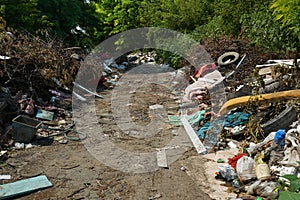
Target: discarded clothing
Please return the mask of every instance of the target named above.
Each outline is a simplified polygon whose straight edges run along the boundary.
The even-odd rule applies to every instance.
[[[206,132],[209,128],[211,124],[212,123],[208,122],[204,124],[202,128],[201,128],[196,131],[196,135],[197,135],[200,140],[201,138],[201,140],[205,138],[205,130]]]
[[[251,114],[243,112],[233,112],[235,113],[230,113],[227,115],[226,115],[223,123],[223,127],[233,127],[245,124],[247,121],[248,123],[249,118],[251,115]]]
[[[203,127],[197,130],[196,133],[199,138],[200,139],[204,139],[207,131],[209,130],[211,131],[218,132],[218,133],[214,135],[218,135],[221,131],[220,128],[215,128],[220,126],[225,127],[234,127],[239,126],[244,124],[248,121],[251,114],[242,112],[237,112],[233,113],[229,113],[223,120],[221,119],[216,120],[212,122],[208,122],[203,125]]]
[[[197,131],[196,133],[199,138],[199,139],[203,139],[203,143],[206,147],[207,148],[212,148],[218,141],[218,136],[221,132],[223,127],[222,126],[222,120],[216,120],[212,122],[209,122],[205,123],[203,127],[198,130]]]
[[[185,90],[185,94],[183,98],[184,103],[185,102],[188,102],[192,100],[192,96],[193,92],[198,91],[200,91],[208,89],[208,90],[212,88],[220,83],[222,83],[224,79],[219,71],[216,70],[210,73],[209,73],[202,78],[200,78],[194,83],[188,86]]]

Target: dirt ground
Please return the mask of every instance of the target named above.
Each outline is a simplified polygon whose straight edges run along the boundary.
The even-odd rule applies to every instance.
[[[187,173],[180,170],[181,164],[188,163],[188,154],[184,156],[179,160],[171,165],[168,169],[161,169],[157,171],[145,174],[129,174],[118,171],[106,166],[91,156],[82,143],[70,142],[67,144],[53,144],[49,146],[38,147],[22,151],[14,152],[9,159],[6,166],[1,169],[1,174],[11,174],[14,180],[18,180],[28,178],[39,175],[46,175],[52,183],[53,187],[18,198],[23,200],[44,199],[192,199],[210,199],[200,188],[200,187]],[[199,173],[199,177],[203,177],[205,183],[205,177],[198,168]]]
[[[196,150],[190,147],[178,160],[169,165],[169,169],[161,168],[154,172],[142,173],[127,173],[119,171],[107,166],[91,155],[82,142],[70,141],[66,144],[62,144],[56,141],[48,139],[38,139],[40,146],[23,150],[14,150],[9,153],[9,157],[5,164],[1,165],[1,174],[7,174],[12,175],[12,180],[3,180],[2,183],[6,183],[41,175],[46,175],[54,186],[52,187],[17,198],[22,200],[59,199],[116,199],[148,200],[152,199],[167,200],[171,199],[186,200],[206,200],[211,198],[202,190],[209,191],[207,187],[207,180],[204,167],[205,160],[202,156],[197,156]],[[165,128],[160,132],[159,136],[155,136],[150,138],[133,139],[127,135],[122,133],[113,118],[111,107],[111,90],[103,91],[104,99],[96,99],[96,105],[99,124],[104,131],[114,143],[121,147],[131,151],[149,151],[159,147],[167,141],[171,140],[174,132],[171,126],[165,123]],[[145,125],[151,121],[151,117],[148,112],[149,105],[158,104],[164,105],[167,109],[168,114],[176,114],[178,109],[176,99],[170,91],[152,84],[150,87],[142,87],[138,89],[130,100],[129,108],[131,117],[134,122],[140,125]],[[181,170],[182,165],[186,167],[186,171]],[[192,163],[198,163],[194,166]]]

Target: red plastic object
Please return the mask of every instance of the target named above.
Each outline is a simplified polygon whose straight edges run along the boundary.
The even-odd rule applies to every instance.
[[[209,63],[211,64],[206,64],[202,66],[198,66],[194,74],[193,73],[193,77],[197,78],[202,77],[203,77],[207,74],[212,72],[217,69],[217,65],[214,63]]]
[[[234,158],[229,158],[228,161],[229,166],[230,164],[235,170],[237,163],[237,161],[244,156],[245,156],[249,155],[246,153],[242,153],[240,154],[239,154],[233,157]]]

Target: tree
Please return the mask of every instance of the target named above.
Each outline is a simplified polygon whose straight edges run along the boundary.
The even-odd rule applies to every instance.
[[[256,8],[259,7],[265,7],[266,3],[271,0],[253,0],[249,1],[241,0],[222,0],[218,1],[215,1],[214,6],[214,15],[217,16],[221,16],[224,23],[223,24],[222,30],[224,30],[226,34],[237,36],[239,35],[241,29],[241,25],[240,20],[241,16],[253,13]]]
[[[102,19],[105,26],[104,30],[103,35],[107,37],[129,29],[140,27],[139,18],[140,5],[142,0],[117,0],[113,1],[109,0],[99,0],[97,4],[97,12],[98,14]]]
[[[185,32],[190,32],[198,26],[202,25],[208,22],[211,17],[213,16],[211,0],[188,0],[184,1],[178,0],[146,0],[141,3],[142,8],[142,12],[140,14],[140,20],[142,25],[147,26],[154,26],[168,28],[174,30]]]
[[[49,25],[49,21],[48,21],[46,16],[42,15],[38,8],[37,9],[38,0],[0,0],[1,8],[0,6],[0,11],[1,15],[6,22],[8,27],[12,27],[21,30],[26,30],[30,32],[31,32],[46,25],[47,26]]]
[[[53,38],[57,38],[63,40],[71,45],[91,46],[96,44],[99,41],[97,33],[101,31],[103,27],[100,19],[96,12],[95,0],[88,1],[84,0],[0,0],[1,5],[0,10],[1,15],[6,22],[7,27],[11,27],[20,31],[26,31],[36,35],[36,31],[41,29],[46,30]]]
[[[290,1],[282,0],[273,0],[271,4],[271,9],[273,9],[273,16],[274,14],[276,20],[280,21],[282,23],[282,27],[286,29],[289,34],[293,37],[294,42],[292,46],[298,50],[300,49],[300,43],[299,45],[300,39],[300,1],[298,0],[288,0]]]

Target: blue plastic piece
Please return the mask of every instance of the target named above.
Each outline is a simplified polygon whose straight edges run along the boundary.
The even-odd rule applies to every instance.
[[[274,139],[275,143],[281,146],[282,148],[285,144],[285,130],[283,129],[279,129],[276,133]]]

